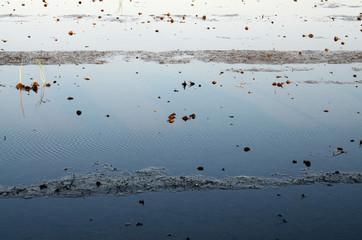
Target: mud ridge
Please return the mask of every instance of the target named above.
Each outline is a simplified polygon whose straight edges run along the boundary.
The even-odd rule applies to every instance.
[[[120,196],[129,195],[147,192],[175,192],[197,190],[225,190],[256,189],[300,185],[323,184],[335,184],[342,183],[349,184],[362,183],[362,173],[356,172],[330,172],[306,173],[302,176],[284,177],[274,177],[270,178],[250,176],[238,176],[221,179],[206,177],[201,175],[181,176],[168,176],[166,168],[148,168],[131,173],[131,172],[114,171],[98,173],[76,174],[67,176],[60,179],[48,180],[36,185],[24,186],[0,186],[0,198],[23,198],[25,199],[37,197],[53,197],[72,198],[102,195],[113,195]]]
[[[146,62],[156,62],[162,64],[182,64],[189,63],[193,61],[212,62],[234,64],[242,63],[247,64],[269,64],[274,65],[279,64],[313,64],[324,63],[335,64],[358,63],[362,62],[362,51],[308,51],[300,52],[296,51],[248,50],[209,50],[187,51],[169,51],[159,52],[137,51],[91,51],[80,50],[78,51],[0,51],[0,65],[19,65],[23,58],[23,64],[34,64],[34,58],[40,60],[43,65],[70,64],[101,64],[113,61],[114,57],[122,57],[124,61],[128,61],[140,59]]]

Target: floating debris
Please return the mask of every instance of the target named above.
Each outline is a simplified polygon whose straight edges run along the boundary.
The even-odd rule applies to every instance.
[[[39,91],[38,90],[39,85],[35,80],[32,85],[33,86],[31,86],[33,91],[35,92]]]
[[[308,160],[304,160],[303,163],[308,167],[312,166],[311,165],[311,162]]]
[[[176,117],[175,118],[176,114],[177,113],[173,113],[168,116],[168,121],[169,123],[173,123],[174,122]]]
[[[187,84],[185,80],[182,84],[183,88],[186,89]]]
[[[79,117],[82,113],[82,111],[78,110],[77,109],[76,113]]]
[[[175,115],[176,117],[176,113],[173,113],[168,116],[168,121],[169,123],[173,123],[175,118],[176,118]]]
[[[337,149],[333,149],[333,156],[337,156],[343,154],[343,153],[347,153],[343,148],[339,147]]]
[[[18,83],[16,86],[16,88],[20,90],[25,88],[25,85],[21,83]]]
[[[189,120],[189,117],[187,116],[185,116],[181,118],[185,121]]]

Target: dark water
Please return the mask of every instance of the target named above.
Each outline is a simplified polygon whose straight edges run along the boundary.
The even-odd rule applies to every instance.
[[[360,202],[362,191],[360,185],[346,185],[341,184],[330,187],[324,186],[297,186],[278,189],[256,190],[226,191],[167,193],[155,193],[135,195],[127,197],[95,197],[84,199],[48,199],[44,198],[27,200],[15,199],[2,199],[0,207],[1,214],[0,221],[2,228],[0,235],[0,239],[187,239],[254,239],[347,239],[354,240],[361,239],[362,233],[360,226],[362,219],[362,210]],[[139,204],[139,200],[144,200],[144,205]],[[140,222],[143,226],[135,226]]]

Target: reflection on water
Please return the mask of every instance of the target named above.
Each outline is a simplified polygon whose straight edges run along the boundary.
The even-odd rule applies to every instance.
[[[0,17],[0,192],[1,196],[0,239],[90,239],[236,239],[361,239],[361,190],[360,185],[362,168],[361,83],[361,23],[360,0],[304,1],[267,0],[249,1],[232,0],[188,1],[181,0],[97,1],[2,1]],[[130,194],[152,191],[189,191],[178,193],[148,193],[115,198],[110,196],[58,199],[59,195],[73,197],[113,194]],[[56,197],[25,200],[4,198],[37,196]],[[237,189],[244,190],[224,191],[197,191],[201,189]],[[41,90],[33,81],[40,71]],[[278,187],[250,191],[249,187]],[[41,65],[48,66],[46,82]],[[25,62],[18,72],[21,59]],[[305,184],[321,183],[327,186]],[[51,82],[51,88],[44,87]]]
[[[269,176],[275,173],[299,175],[301,171],[361,171],[359,140],[362,139],[360,121],[361,91],[359,74],[350,68],[360,68],[360,63],[341,65],[284,65],[271,68],[261,65],[231,64],[194,62],[190,64],[168,64],[146,63],[136,58],[128,62],[115,59],[113,63],[101,65],[72,65],[48,66],[48,78],[57,82],[50,88],[42,87],[39,94],[29,94],[22,96],[23,107],[26,111],[26,119],[19,117],[15,86],[17,77],[15,67],[3,65],[0,78],[7,81],[0,95],[2,104],[1,135],[7,137],[7,141],[1,145],[1,180],[2,184],[32,183],[37,180],[57,178],[72,173],[85,173],[96,162],[107,163],[119,169],[132,171],[150,167],[166,167],[172,175],[199,173],[198,167],[202,167],[204,175],[220,178],[239,175]],[[25,67],[26,78],[33,76],[37,69],[30,65]],[[283,87],[273,86],[274,82],[285,83]],[[305,165],[304,161],[311,161],[310,167]],[[340,147],[345,153],[336,152]]]
[[[213,0],[193,2],[181,0],[161,0],[121,1],[117,0],[107,1],[81,1],[80,5],[78,1],[67,0],[54,4],[48,3],[45,8],[42,2],[31,1],[22,6],[16,1],[10,1],[5,4],[1,5],[0,22],[2,33],[0,44],[0,49],[15,51],[44,50],[136,50],[159,51],[180,49],[185,50],[235,49],[284,50],[352,50],[361,49],[360,38],[360,12],[358,8],[362,3],[358,0],[349,0],[348,4],[341,0],[317,2],[313,0],[296,1],[287,1],[281,0],[267,1]],[[337,35],[340,41],[333,41]]]

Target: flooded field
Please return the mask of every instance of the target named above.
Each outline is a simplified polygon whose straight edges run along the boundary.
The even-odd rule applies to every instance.
[[[362,232],[358,226],[362,221],[361,187],[362,177],[362,21],[362,1],[216,1],[104,1],[65,1],[61,3],[26,1],[6,1],[0,4],[0,175],[0,224],[8,229],[0,233],[1,239],[94,239],[320,239],[361,239]]]

